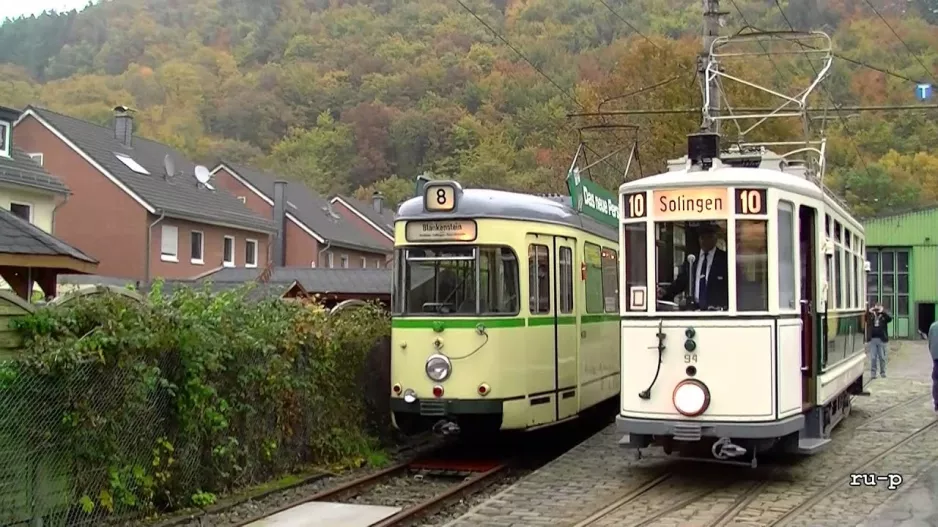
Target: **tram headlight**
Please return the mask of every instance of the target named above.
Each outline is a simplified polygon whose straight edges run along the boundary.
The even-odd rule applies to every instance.
[[[710,400],[710,394],[708,389],[701,381],[694,379],[687,379],[678,383],[673,392],[673,403],[676,410],[685,416],[692,417],[699,416],[708,408]]]
[[[450,376],[452,369],[451,363],[449,359],[442,355],[436,354],[429,357],[426,363],[425,370],[428,377],[432,380],[437,382],[441,382],[445,380]]]

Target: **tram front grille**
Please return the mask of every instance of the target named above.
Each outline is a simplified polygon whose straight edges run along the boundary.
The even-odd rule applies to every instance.
[[[420,415],[425,416],[446,416],[446,404],[444,401],[430,400],[420,400]]]
[[[673,436],[675,440],[693,442],[701,439],[701,426],[694,424],[679,424],[674,426]]]

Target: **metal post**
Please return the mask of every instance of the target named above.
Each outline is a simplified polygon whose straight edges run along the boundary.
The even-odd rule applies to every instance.
[[[720,21],[719,0],[702,0],[704,19],[702,41],[702,49],[699,62],[699,74],[702,75],[701,86],[705,94],[709,84],[709,104],[701,126],[702,130],[720,133],[720,122],[710,119],[719,115],[721,99],[716,77],[707,81],[707,66],[710,56],[710,48],[713,42],[719,35]]]

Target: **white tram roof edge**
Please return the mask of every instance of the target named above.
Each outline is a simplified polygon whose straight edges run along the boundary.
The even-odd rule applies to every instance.
[[[670,171],[623,183],[619,188],[619,195],[632,192],[672,188],[686,188],[693,179],[699,180],[699,186],[727,186],[754,185],[780,189],[821,201],[825,207],[834,211],[841,221],[850,223],[853,231],[859,233],[865,233],[862,225],[854,218],[852,214],[826,195],[818,186],[804,177],[779,170],[750,167],[736,167],[723,165],[709,170],[700,170],[688,172],[686,169]]]

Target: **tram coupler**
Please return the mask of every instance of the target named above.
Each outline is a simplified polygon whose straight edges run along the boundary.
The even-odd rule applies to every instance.
[[[461,430],[458,424],[452,421],[441,420],[434,425],[433,432],[444,437],[459,435]]]
[[[712,454],[716,459],[725,460],[741,456],[747,453],[747,449],[731,442],[730,438],[724,437],[714,443],[711,449]]]

